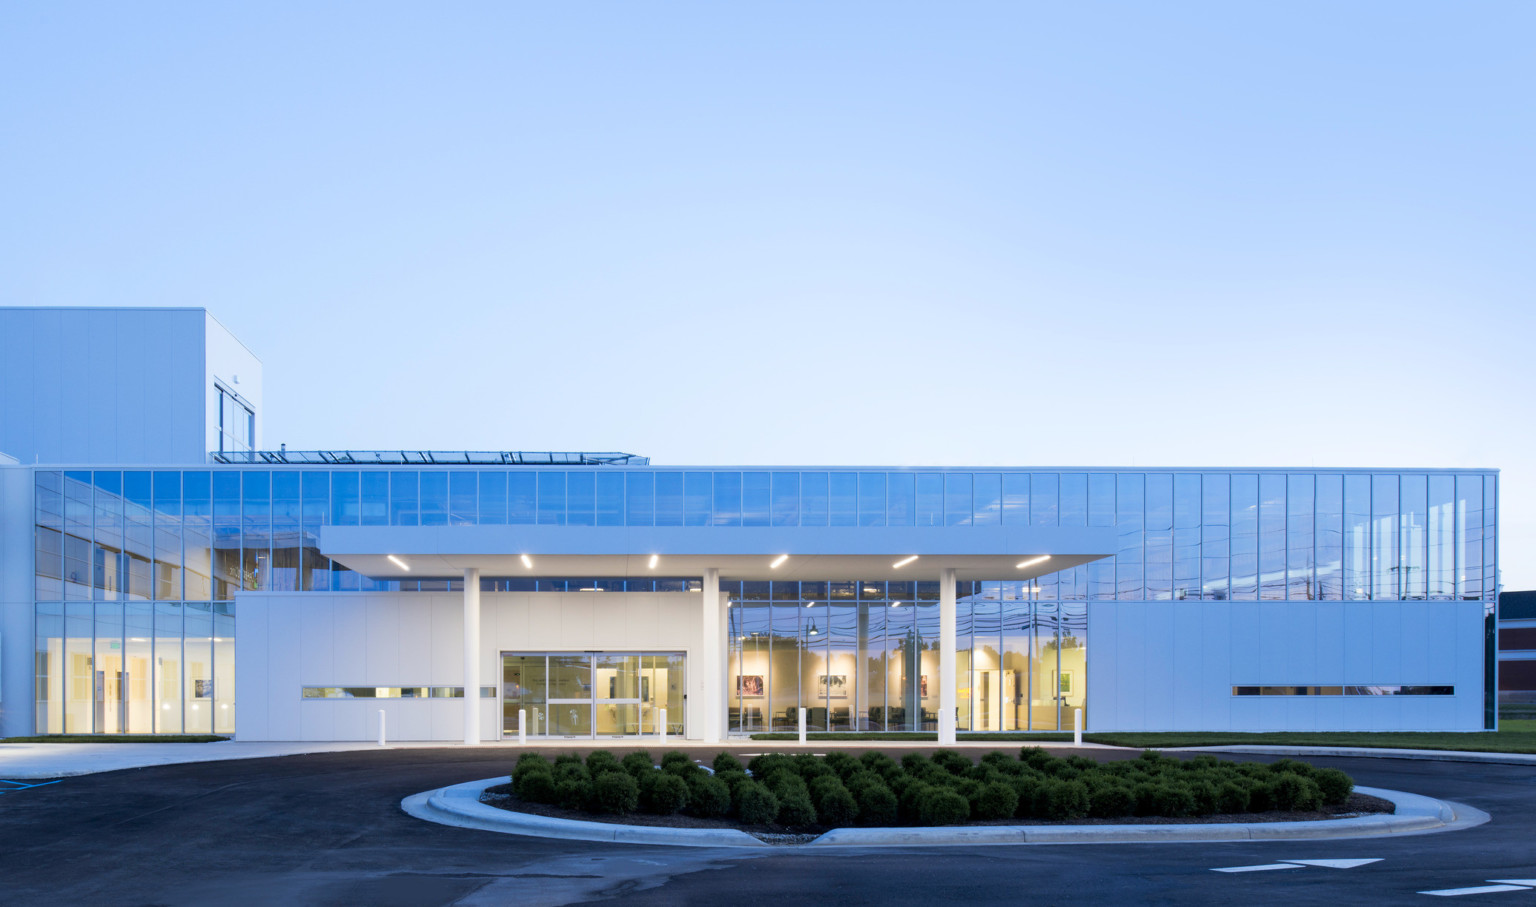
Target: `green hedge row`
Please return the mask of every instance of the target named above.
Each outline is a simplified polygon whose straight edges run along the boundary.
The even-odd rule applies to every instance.
[[[1140,816],[1182,817],[1287,810],[1309,811],[1345,802],[1354,784],[1344,772],[1286,759],[1271,764],[1226,762],[1206,754],[1178,761],[1148,750],[1135,760],[1101,763],[1081,757],[1058,758],[1039,748],[1026,747],[1017,758],[1001,752],[987,753],[977,764],[958,752],[940,750],[931,758],[909,753],[898,762],[883,753],[811,755],[768,754],[753,758],[747,766],[725,752],[714,757],[712,775],[679,751],[666,753],[658,767],[646,751],[631,752],[620,762],[608,751],[594,751],[584,761],[573,755],[558,756],[552,763],[536,753],[522,754],[511,777],[515,793],[527,800],[598,813],[626,814],[637,811],[663,815],[681,812],[708,818],[730,817],[747,825],[821,826],[953,825],[969,821],[1019,818],[1054,820]]]

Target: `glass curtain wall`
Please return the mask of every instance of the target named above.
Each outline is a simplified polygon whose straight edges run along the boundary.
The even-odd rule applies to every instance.
[[[936,731],[941,679],[938,672],[938,584],[921,582],[773,583],[770,600],[767,583],[723,583],[729,599],[729,726],[732,733],[797,730],[799,708],[807,709],[807,730]],[[958,588],[956,689],[961,731],[1053,730],[1072,727],[1072,709],[1086,706],[1087,605],[1084,601],[1036,602],[1040,583],[964,583]]]
[[[233,597],[239,591],[378,591],[457,588],[454,580],[373,581],[332,564],[317,549],[323,525],[520,525],[954,527],[1012,525],[1115,528],[1116,555],[1040,578],[1018,594],[999,592],[997,611],[964,611],[958,699],[962,727],[1061,726],[1061,703],[1084,685],[1080,670],[1041,661],[1066,658],[1066,604],[1105,600],[1491,600],[1496,582],[1497,475],[1478,473],[1249,472],[979,473],[956,471],[670,471],[624,469],[391,469],[351,467],[35,471],[36,722],[44,732],[206,732],[234,728]],[[731,662],[743,686],[730,688],[733,728],[793,730],[802,705],[816,729],[931,729],[937,724],[937,584],[762,583],[735,591],[743,614],[733,619]],[[486,588],[525,588],[529,581],[486,578]],[[695,587],[697,579],[645,585],[658,590]],[[534,589],[564,589],[564,580],[538,580]]]

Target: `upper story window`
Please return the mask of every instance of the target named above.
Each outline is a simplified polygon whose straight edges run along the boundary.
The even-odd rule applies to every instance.
[[[219,452],[248,451],[253,450],[254,434],[254,412],[237,396],[221,386],[215,386],[218,392]]]

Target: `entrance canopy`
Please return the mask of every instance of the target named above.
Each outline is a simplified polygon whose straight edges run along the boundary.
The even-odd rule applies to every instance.
[[[942,569],[952,569],[957,580],[1026,580],[1114,554],[1117,539],[1112,528],[1066,527],[648,527],[480,526],[402,527],[324,526],[319,540],[322,553],[346,567],[372,577],[394,579],[462,576],[465,569],[478,569],[482,576],[642,578],[648,576],[701,576],[709,569],[718,569],[721,579],[785,580],[923,580],[937,577]]]

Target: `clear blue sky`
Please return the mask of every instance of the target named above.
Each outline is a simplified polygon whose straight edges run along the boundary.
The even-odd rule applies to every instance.
[[[205,305],[264,359],[268,446],[632,450],[664,463],[1490,466],[1504,468],[1504,580],[1510,588],[1536,588],[1536,365],[1536,166],[1536,3],[421,3],[34,3],[0,8],[0,304]]]

